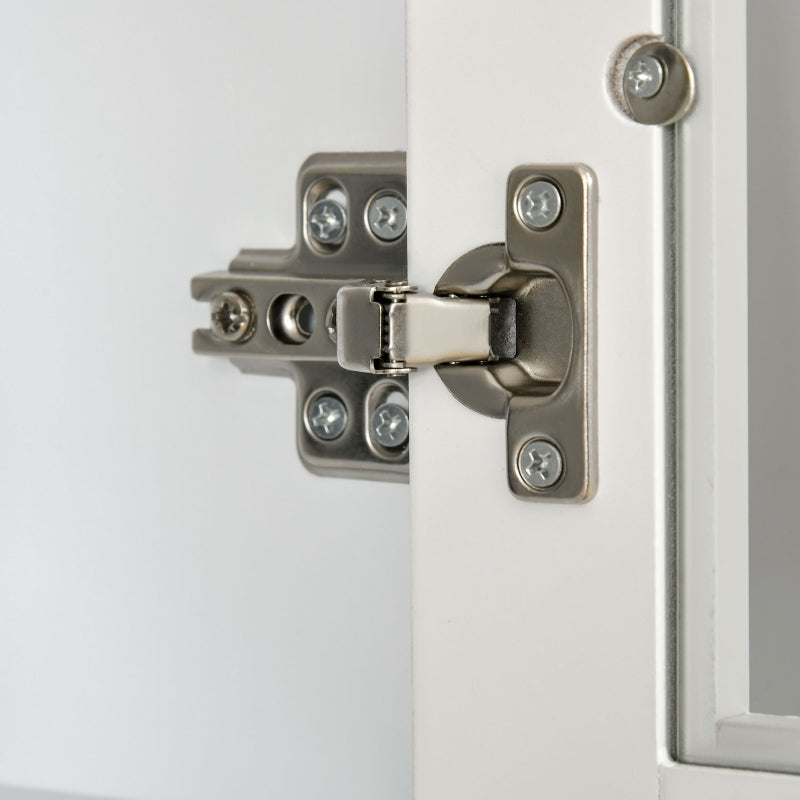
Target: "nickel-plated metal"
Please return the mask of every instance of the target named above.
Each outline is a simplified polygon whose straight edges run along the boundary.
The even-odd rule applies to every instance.
[[[245,341],[253,332],[253,327],[254,318],[252,305],[248,297],[239,291],[228,290],[218,294],[212,299],[210,317],[210,329],[212,334],[221,341],[231,343],[239,343]]]
[[[409,419],[407,410],[396,403],[384,403],[376,408],[371,418],[371,431],[377,443],[386,448],[396,448],[404,446],[408,440],[409,430]]]
[[[663,87],[665,75],[664,68],[658,59],[649,55],[641,55],[630,60],[625,71],[625,89],[629,94],[642,99],[648,99],[654,97]]]
[[[691,110],[695,95],[695,82],[692,68],[683,53],[673,45],[647,37],[629,40],[620,50],[617,59],[618,65],[611,71],[610,90],[623,112],[639,123],[649,125],[670,125],[682,119]]]
[[[347,229],[347,211],[341,203],[333,199],[324,198],[315,202],[309,210],[308,219],[309,232],[313,239],[322,245],[337,245],[344,241]]]
[[[312,433],[320,439],[326,441],[332,441],[343,434],[347,426],[348,417],[346,406],[336,395],[326,394],[315,398],[307,407],[305,415],[306,424]]]
[[[558,187],[550,180],[538,178],[524,185],[519,191],[516,202],[517,214],[524,225],[534,230],[543,230],[554,224],[560,216],[562,207],[561,193]]]
[[[520,448],[517,459],[517,466],[520,476],[524,482],[534,490],[546,490],[556,485],[562,476],[564,469],[564,461],[560,449],[553,442],[539,438],[529,440]]]
[[[350,370],[380,374],[401,374],[426,365],[484,360],[492,356],[492,302],[487,298],[451,298],[419,293],[415,287],[374,284],[342,287],[337,296],[337,356],[340,364]]]
[[[387,342],[386,347],[389,360],[414,368],[446,362],[457,363],[484,360],[492,358],[492,301],[487,298],[466,298],[444,297],[413,292],[406,295],[405,302],[395,302],[388,306],[386,317]]]
[[[274,337],[287,344],[304,344],[312,336],[316,323],[316,318],[313,306],[306,296],[299,294],[284,294],[276,297],[270,305],[267,314],[268,327]]]
[[[370,280],[402,284],[406,275],[406,237],[391,242],[379,241],[366,225],[348,224],[346,234],[338,245],[317,241],[309,216],[319,201],[338,191],[346,198],[348,209],[366,209],[371,199],[382,192],[406,196],[405,154],[399,153],[332,153],[310,156],[299,172],[297,194],[297,236],[295,246],[288,250],[243,250],[230,264],[229,270],[198,276],[191,281],[194,299],[211,303],[222,293],[230,291],[245,295],[251,301],[253,322],[248,337],[238,342],[218,338],[209,328],[194,331],[193,348],[198,353],[228,357],[242,372],[263,375],[287,374],[295,380],[297,391],[296,424],[298,450],[303,464],[315,474],[403,482],[408,481],[408,445],[391,449],[376,447],[370,432],[372,412],[394,392],[407,396],[407,379],[402,375],[391,377],[346,371],[337,362],[335,301],[340,287]],[[347,415],[346,427],[336,438],[326,439],[314,433],[308,418],[309,402],[325,395],[334,396],[344,405]]]
[[[526,165],[511,171],[506,192],[506,244],[480,246],[461,257],[447,270],[435,287],[436,294],[459,297],[512,297],[517,305],[514,356],[462,364],[440,364],[435,368],[452,393],[467,406],[486,415],[506,419],[507,471],[511,491],[522,499],[582,502],[592,498],[597,486],[596,411],[596,305],[595,294],[597,195],[596,178],[590,169],[582,165]],[[547,180],[560,188],[564,202],[558,223],[543,230],[534,230],[521,220],[516,205],[521,188],[537,180]],[[566,468],[561,479],[550,487],[533,487],[521,474],[517,454],[533,438],[557,442]]]
[[[395,241],[405,233],[407,225],[407,210],[405,200],[396,194],[381,192],[371,199],[367,207],[366,216],[367,224],[374,235],[382,241]]]
[[[344,368],[356,372],[390,375],[401,375],[409,371],[404,363],[390,362],[385,351],[384,332],[385,307],[411,288],[404,284],[393,286],[384,282],[372,282],[367,284],[346,286],[340,289],[336,301],[336,342],[338,363]]]

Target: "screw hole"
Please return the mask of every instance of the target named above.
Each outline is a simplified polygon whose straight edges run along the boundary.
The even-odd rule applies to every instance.
[[[405,201],[398,193],[391,191],[382,191],[370,198],[365,210],[365,220],[366,226],[375,239],[382,243],[391,243],[396,242],[406,233],[407,221],[407,209]]]
[[[316,326],[316,317],[313,306],[305,296],[297,294],[283,294],[276,297],[269,306],[267,317],[268,327],[274,338],[285,344],[294,345],[304,344],[312,335]]]
[[[372,388],[367,397],[365,420],[367,442],[374,453],[383,460],[397,461],[408,458],[408,436],[409,424],[408,409],[409,405],[407,393],[402,385],[396,381],[389,380],[379,382]]]
[[[306,191],[304,202],[304,208],[306,239],[313,249],[324,254],[330,254],[340,249],[347,236],[349,203],[346,191],[338,181],[330,177],[324,177],[311,184]]]
[[[348,416],[347,407],[340,397],[332,393],[321,392],[311,397],[306,405],[304,416],[307,430],[317,438],[325,442],[330,442],[340,437],[344,433],[348,423]]]

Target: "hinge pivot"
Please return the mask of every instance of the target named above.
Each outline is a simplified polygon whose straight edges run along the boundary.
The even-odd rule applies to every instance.
[[[404,374],[422,366],[446,363],[479,362],[497,359],[492,352],[492,333],[493,301],[488,298],[465,298],[437,296],[418,292],[417,288],[409,285],[375,282],[367,285],[345,286],[337,294],[337,357],[340,365],[348,370],[390,375]]]

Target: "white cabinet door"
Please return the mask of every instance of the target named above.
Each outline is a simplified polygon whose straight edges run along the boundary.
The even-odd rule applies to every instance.
[[[409,0],[408,13],[409,270],[411,282],[431,289],[447,266],[472,247],[504,240],[507,176],[517,165],[583,163],[595,172],[599,197],[597,265],[598,486],[595,498],[582,505],[519,502],[507,489],[505,425],[462,407],[431,373],[412,376],[412,539],[415,799],[512,797],[689,799],[800,797],[800,777],[719,766],[799,770],[796,718],[749,716],[747,553],[747,9],[745,1],[685,0],[679,7],[645,0],[465,3],[454,0]],[[607,75],[619,46],[643,33],[677,37],[697,71],[697,107],[675,130],[637,125],[618,111],[607,90]]]

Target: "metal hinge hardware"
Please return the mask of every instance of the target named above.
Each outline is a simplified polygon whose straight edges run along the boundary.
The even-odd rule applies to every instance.
[[[513,336],[508,333],[515,328],[515,303],[513,298],[465,298],[420,294],[416,287],[400,283],[375,282],[370,284],[344,287],[339,290],[337,298],[337,356],[339,364],[346,369],[376,374],[397,375],[406,374],[422,366],[450,363],[495,361],[504,357],[511,358],[515,353],[509,351],[509,343],[513,344]]]
[[[579,502],[590,498],[597,484],[594,414],[594,218],[597,211],[593,173],[581,165],[519,167],[511,173],[508,186],[506,244],[480,246],[454,262],[430,294],[406,283],[404,155],[399,153],[321,154],[310,158],[299,173],[299,233],[296,246],[290,251],[242,251],[228,271],[195,277],[192,296],[211,303],[211,328],[194,332],[194,351],[228,356],[242,371],[263,374],[288,373],[298,384],[298,447],[303,464],[316,473],[387,480],[408,480],[408,372],[433,364],[453,395],[484,415],[507,418],[508,482],[514,494],[525,499]]]

